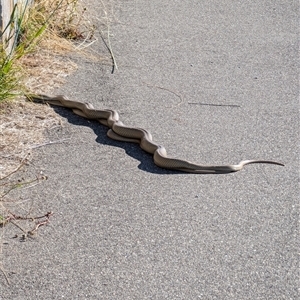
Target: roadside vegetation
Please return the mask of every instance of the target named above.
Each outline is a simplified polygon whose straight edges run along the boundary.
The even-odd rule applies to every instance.
[[[9,284],[9,278],[4,270],[2,254],[4,227],[8,224],[13,224],[18,232],[18,239],[24,241],[29,237],[34,236],[40,227],[47,224],[53,212],[36,212],[29,211],[27,206],[21,201],[14,201],[14,190],[31,187],[48,178],[43,174],[28,175],[21,172],[30,160],[31,150],[46,145],[43,135],[43,129],[57,126],[61,126],[61,121],[49,107],[36,105],[24,101],[21,96],[31,93],[46,93],[53,88],[63,84],[66,76],[76,70],[76,65],[66,56],[71,52],[81,52],[89,46],[93,41],[94,28],[86,18],[86,10],[78,0],[40,0],[30,1],[23,1],[23,6],[15,6],[11,15],[9,24],[2,30],[0,42],[0,114],[1,118],[0,129],[0,220],[0,269]]]
[[[34,80],[28,81],[28,74],[33,77],[39,79],[38,72],[34,73],[34,66],[38,64],[44,65],[46,59],[48,66],[58,61],[52,57],[74,50],[79,51],[93,38],[93,27],[88,22],[84,20],[85,14],[85,8],[79,5],[79,0],[42,0],[34,1],[31,6],[29,1],[24,2],[23,6],[15,6],[11,16],[9,24],[4,29],[1,35],[2,42],[0,46],[0,102],[21,95],[36,88]],[[8,45],[13,45],[12,50],[9,49]]]

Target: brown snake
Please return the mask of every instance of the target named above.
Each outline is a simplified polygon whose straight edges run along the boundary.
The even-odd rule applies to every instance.
[[[155,164],[162,168],[182,171],[190,173],[211,174],[229,173],[239,171],[247,164],[262,163],[272,164],[284,166],[282,163],[266,160],[245,160],[236,165],[212,166],[207,166],[194,164],[184,160],[176,159],[167,157],[166,149],[152,141],[152,136],[147,130],[125,126],[119,119],[119,115],[117,111],[113,110],[98,110],[94,108],[92,104],[69,100],[60,95],[55,97],[49,97],[45,95],[31,96],[32,95],[26,97],[33,102],[44,103],[48,103],[52,105],[60,106],[72,109],[74,113],[88,119],[98,120],[102,124],[110,128],[107,134],[110,138],[120,141],[139,143],[140,147],[147,152],[153,155]]]

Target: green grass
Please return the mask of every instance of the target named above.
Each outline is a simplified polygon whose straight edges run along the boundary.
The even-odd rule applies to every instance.
[[[23,7],[15,6],[10,18],[10,22],[3,31],[1,35],[1,42],[3,35],[8,35],[8,42],[12,42],[14,46],[12,50],[8,53],[6,45],[0,44],[0,102],[28,92],[26,91],[23,78],[24,78],[25,71],[20,59],[28,54],[35,52],[39,43],[46,39],[59,39],[59,43],[63,44],[66,39],[71,40],[75,40],[83,38],[83,33],[78,29],[81,25],[85,9],[78,11],[78,0],[62,0],[58,1],[48,0],[35,1],[33,5],[28,5],[28,0]],[[11,29],[15,25],[16,31],[13,36]]]
[[[18,62],[21,57],[33,50],[35,45],[47,27],[47,23],[39,24],[28,17],[29,6],[27,1],[23,7],[19,7],[15,5],[10,17],[10,20],[6,27],[1,34],[1,42],[4,35],[8,37],[5,44],[1,43],[0,48],[0,102],[15,97],[24,93],[23,76],[22,68]],[[10,49],[6,46],[10,43],[12,44],[12,48]],[[15,26],[15,34],[13,34],[13,29]]]

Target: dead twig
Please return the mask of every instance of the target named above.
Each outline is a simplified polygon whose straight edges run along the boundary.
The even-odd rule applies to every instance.
[[[179,93],[175,92],[174,91],[167,88],[155,85],[153,85],[149,83],[143,81],[144,84],[149,87],[160,89],[171,93],[178,97],[180,100],[180,102],[175,106],[178,106],[182,104],[183,100],[182,94],[181,96]]]
[[[229,105],[223,104],[211,104],[207,103],[193,102],[189,102],[188,104],[196,105],[211,106],[216,106],[231,107],[242,107],[239,105],[235,105],[227,104]]]
[[[10,285],[10,282],[8,277],[3,267],[4,266],[0,266],[0,270],[3,274],[5,278],[8,285]]]
[[[37,233],[38,228],[42,226],[47,225],[50,221],[49,217],[53,215],[53,213],[51,212],[49,213],[48,214],[47,219],[36,223],[36,225],[34,229],[30,231],[33,235],[36,231]]]
[[[35,220],[44,218],[49,219],[53,214],[53,212],[49,211],[51,212],[47,212],[45,215],[36,217],[25,217],[17,215],[13,213],[9,212],[10,216],[7,220],[7,221],[14,220],[29,220],[33,221]]]
[[[36,234],[37,230],[42,226],[46,225],[50,222],[50,218],[53,214],[54,213],[50,211],[45,214],[46,215],[35,217],[25,217],[14,214],[10,212],[9,211],[9,216],[5,218],[5,222],[2,226],[9,223],[13,224],[15,226],[23,232],[21,239],[21,241],[25,241],[29,235],[31,237]],[[42,219],[45,218],[44,220],[36,222],[34,228],[30,230],[26,230],[16,222],[14,221],[21,220],[29,220],[34,221],[38,219]],[[18,238],[18,235],[14,236]]]
[[[35,178],[35,179],[29,181],[23,182],[18,182],[14,184],[10,183],[5,183],[0,185],[1,186],[7,185],[11,185],[8,190],[4,192],[4,193],[0,195],[0,199],[2,199],[3,198],[13,190],[16,188],[26,185],[29,185],[36,182],[36,184],[29,186],[31,187],[35,186],[37,184],[41,181],[43,180],[47,180],[47,176],[43,175],[43,176]],[[28,189],[28,186],[27,187]]]
[[[109,20],[107,14],[106,8],[103,2],[102,0],[101,2],[104,8],[103,10],[105,15],[107,30],[107,43],[104,38],[102,30],[101,32],[100,30],[101,38],[103,42],[107,48],[110,54],[112,61],[112,69],[111,73],[113,74],[115,70],[118,70],[117,62],[116,61],[113,50],[112,49],[110,37],[110,31]]]
[[[71,138],[67,138],[63,139],[54,141],[51,141],[36,145],[31,146],[30,150],[31,149],[34,149],[39,148],[44,146],[49,145],[55,144],[62,143],[65,141],[70,139]]]
[[[27,158],[30,154],[31,153],[27,153],[21,161],[21,162],[18,167],[7,175],[1,178],[0,179],[1,180],[2,180],[9,177],[10,176],[15,173],[19,170],[20,170],[22,166],[26,163]]]

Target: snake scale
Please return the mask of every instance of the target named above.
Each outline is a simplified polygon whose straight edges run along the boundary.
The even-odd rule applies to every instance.
[[[118,111],[105,109],[106,110],[98,110],[94,108],[93,104],[70,100],[61,95],[51,97],[44,95],[31,95],[26,97],[33,102],[43,103],[47,103],[51,105],[60,106],[72,109],[75,114],[90,119],[97,120],[102,124],[109,127],[107,135],[114,140],[138,143],[142,149],[151,154],[153,154],[154,162],[159,167],[173,170],[177,170],[190,173],[209,174],[231,173],[241,170],[245,165],[257,163],[275,164],[276,165],[285,166],[281,163],[267,160],[245,160],[236,165],[209,166],[194,164],[188,161],[167,157],[167,153],[164,147],[153,142],[151,134],[146,130],[139,128],[125,126],[119,119]]]

